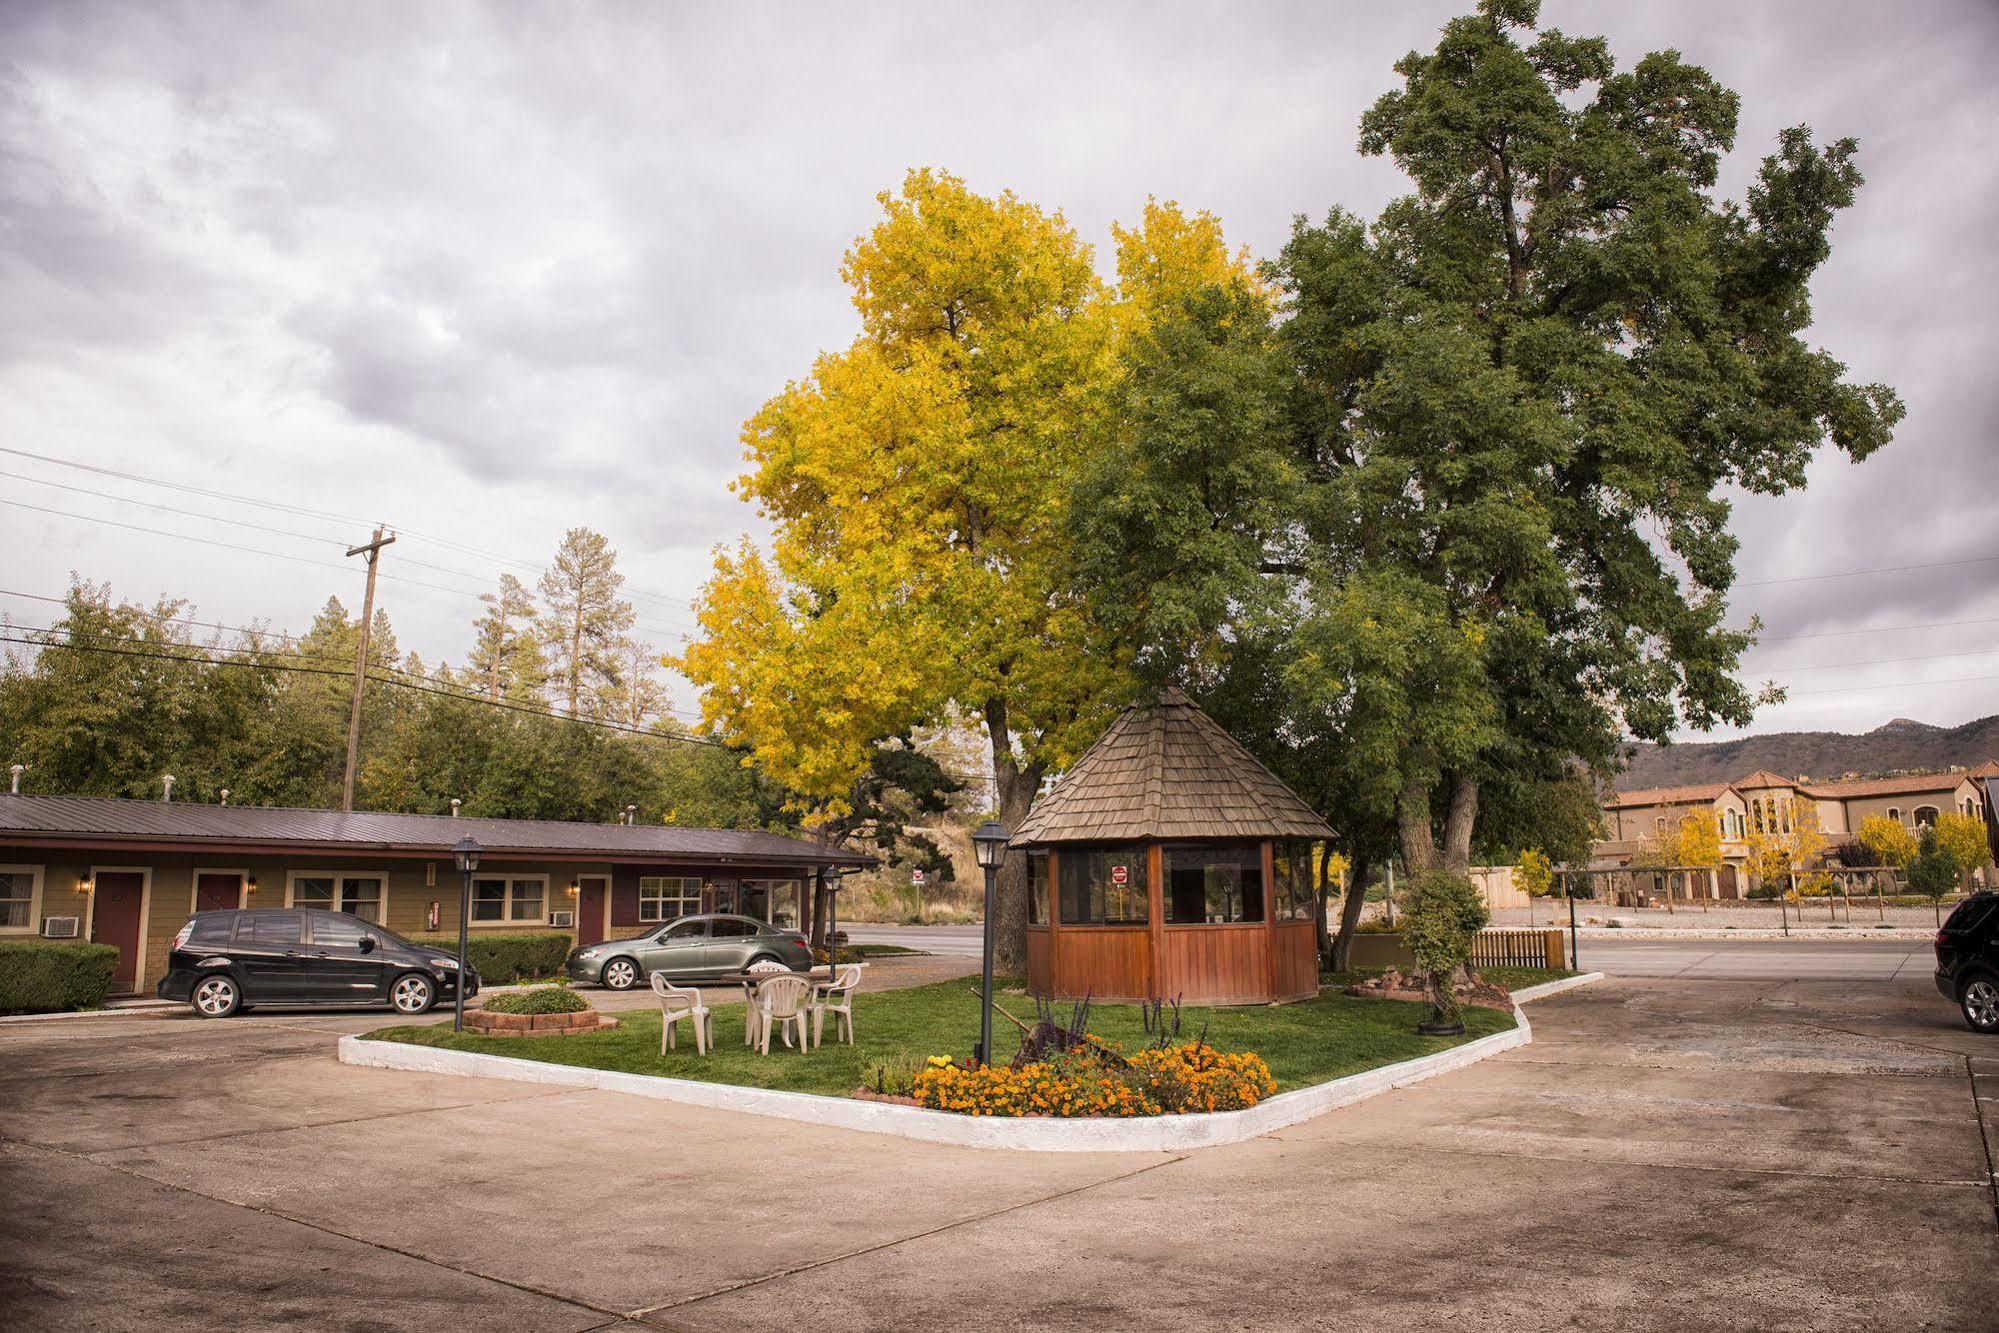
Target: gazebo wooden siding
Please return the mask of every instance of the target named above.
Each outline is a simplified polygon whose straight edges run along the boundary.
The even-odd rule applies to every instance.
[[[1213,1004],[1243,1004],[1312,998],[1319,988],[1315,921],[1279,919],[1273,847],[1279,840],[1329,841],[1333,831],[1283,783],[1178,690],[1168,690],[1156,706],[1129,708],[1037,805],[1011,841],[1016,848],[1046,851],[1047,921],[1027,928],[1028,985],[1037,995],[1135,1001],[1158,997]],[[1240,851],[1255,848],[1261,864],[1261,921],[1168,924],[1163,848],[1174,843]],[[1148,911],[1143,925],[1065,923],[1062,918],[1062,857],[1108,846],[1144,848],[1140,864]]]

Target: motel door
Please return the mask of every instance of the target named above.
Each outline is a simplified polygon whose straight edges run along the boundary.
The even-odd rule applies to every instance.
[[[144,876],[138,872],[104,871],[96,874],[91,933],[93,942],[113,945],[121,954],[113,973],[110,991],[116,995],[136,991],[141,944],[140,931]]]
[[[609,879],[601,876],[581,876],[578,880],[578,895],[576,913],[577,947],[582,948],[602,941],[606,936],[606,922],[609,892]]]
[[[197,877],[194,911],[199,912],[236,909],[242,904],[242,877],[234,873],[202,873]]]

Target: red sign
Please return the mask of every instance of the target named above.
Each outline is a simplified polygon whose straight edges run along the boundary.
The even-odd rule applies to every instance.
[[[1128,867],[1120,864],[1112,866],[1111,877],[1112,883],[1117,886],[1123,886],[1127,884],[1128,878]]]
[[[912,882],[917,885],[921,885],[924,881],[924,871],[920,868],[914,868],[912,871]]]

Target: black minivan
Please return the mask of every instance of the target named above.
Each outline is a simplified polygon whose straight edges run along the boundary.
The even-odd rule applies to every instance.
[[[386,1006],[406,1015],[422,1014],[440,999],[452,999],[457,982],[457,959],[440,950],[416,945],[389,931],[343,912],[303,908],[222,910],[198,913],[173,938],[167,972],[156,988],[159,998],[189,1002],[196,1016],[218,1019],[256,1006]],[[466,997],[478,994],[479,977],[471,971],[466,978]]]
[[[1935,980],[1939,992],[1957,1004],[1968,1026],[1982,1033],[1999,1033],[1999,893],[1984,891],[1968,896],[1946,919],[1933,940],[1937,962]]]

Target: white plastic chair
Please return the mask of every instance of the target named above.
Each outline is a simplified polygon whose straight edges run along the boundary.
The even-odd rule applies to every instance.
[[[823,1025],[826,1014],[830,1012],[836,1016],[836,1036],[853,1045],[852,998],[861,981],[862,971],[860,965],[845,965],[831,983],[815,986],[813,998],[809,1006],[813,1022],[813,1042],[815,1046],[823,1045]]]
[[[699,1054],[705,1055],[712,1044],[712,1011],[704,1004],[700,990],[675,986],[658,972],[649,977],[651,986],[660,1001],[662,1016],[662,1056],[675,1045],[677,1023],[683,1019],[690,1019]]]
[[[761,1055],[768,1055],[772,1030],[776,1028],[788,1035],[794,1025],[798,1036],[798,1047],[801,1053],[807,1052],[806,1011],[810,985],[804,977],[794,974],[772,976],[757,985],[753,1008],[758,1030],[757,1049]]]
[[[757,1043],[758,1022],[756,1014],[757,1005],[754,988],[746,990],[744,1045],[753,1046]],[[766,959],[750,964],[746,971],[752,974],[762,974],[786,972],[791,970],[782,963],[774,960]]]

